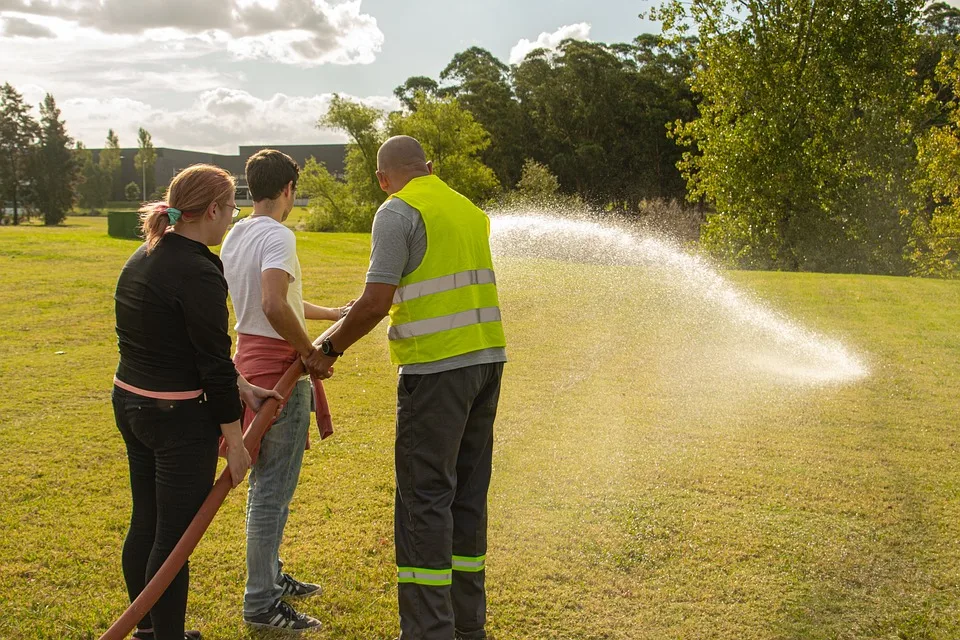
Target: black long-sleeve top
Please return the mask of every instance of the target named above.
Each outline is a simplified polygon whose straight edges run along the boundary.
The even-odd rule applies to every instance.
[[[148,255],[143,245],[129,258],[120,275],[115,295],[116,321],[120,358],[116,376],[121,381],[145,390],[165,392],[203,389],[214,418],[223,425],[241,418],[242,411],[237,382],[238,373],[231,358],[231,339],[228,333],[227,285],[220,259],[204,245],[174,233],[166,233]]]

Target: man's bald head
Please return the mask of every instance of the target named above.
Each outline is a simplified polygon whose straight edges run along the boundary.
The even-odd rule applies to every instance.
[[[426,172],[426,156],[421,144],[413,137],[402,135],[392,137],[383,143],[379,149],[377,157],[378,169],[384,172],[391,173],[396,171],[415,170],[420,169]]]
[[[392,137],[385,141],[378,150],[377,159],[378,177],[381,186],[388,194],[392,194],[401,189],[413,178],[432,174],[432,164],[427,162],[425,153],[420,143],[413,137],[401,135]]]

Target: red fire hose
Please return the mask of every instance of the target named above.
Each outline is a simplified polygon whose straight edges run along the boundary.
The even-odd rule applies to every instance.
[[[225,468],[183,535],[166,560],[140,594],[108,630],[101,636],[99,640],[123,640],[150,610],[179,572],[206,531],[232,487],[229,468]],[[257,446],[274,419],[279,405],[279,400],[271,398],[265,401],[244,434],[243,441],[248,451]],[[287,402],[297,382],[305,370],[301,361],[297,360],[283,375],[274,388]],[[322,334],[314,344],[318,344],[339,326],[339,321]]]

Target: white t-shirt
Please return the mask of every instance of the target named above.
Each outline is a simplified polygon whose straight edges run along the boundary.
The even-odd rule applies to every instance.
[[[220,253],[230,294],[237,317],[236,332],[282,339],[270,324],[262,309],[261,273],[268,269],[279,269],[285,271],[289,277],[287,300],[301,323],[305,327],[300,263],[296,251],[296,238],[294,232],[279,222],[267,216],[251,216],[236,223],[225,238]]]

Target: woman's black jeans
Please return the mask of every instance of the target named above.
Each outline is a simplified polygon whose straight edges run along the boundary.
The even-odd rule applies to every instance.
[[[155,400],[113,387],[113,404],[116,421],[126,445],[129,462],[133,507],[130,527],[123,547],[122,566],[129,597],[133,601],[169,555],[212,488],[217,466],[219,425],[214,424],[203,398],[181,401]],[[137,626],[142,629],[153,628],[156,640],[183,640],[189,575],[189,566],[185,565],[145,618]]]

